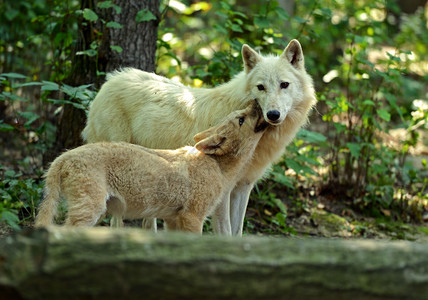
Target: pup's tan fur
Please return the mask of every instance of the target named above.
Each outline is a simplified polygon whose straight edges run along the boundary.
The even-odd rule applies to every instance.
[[[210,127],[232,111],[244,108],[250,100],[258,98],[265,120],[273,125],[265,133],[257,146],[253,160],[241,173],[241,177],[233,188],[224,194],[222,204],[213,215],[214,229],[217,233],[241,235],[242,231],[243,221],[250,192],[254,184],[264,173],[271,163],[281,156],[301,126],[307,122],[307,116],[316,101],[312,80],[305,70],[303,52],[298,40],[292,40],[280,56],[262,56],[245,44],[242,49],[244,70],[229,82],[214,88],[191,88],[163,77],[134,69],[127,69],[111,74],[92,104],[88,117],[87,124],[82,135],[87,142],[111,141],[124,141],[158,149],[172,149],[190,144],[193,135]],[[268,114],[275,111],[279,113],[279,119],[270,120]],[[284,89],[283,82],[290,83]]]
[[[53,162],[46,175],[45,198],[41,205],[36,220],[36,227],[51,225],[56,213],[56,208],[61,196],[66,199],[68,208],[66,225],[85,226],[95,225],[99,218],[106,212],[111,214],[118,220],[125,218],[157,217],[165,220],[168,229],[202,233],[203,220],[215,209],[223,193],[234,186],[240,171],[250,159],[266,126],[259,105],[255,102],[244,110],[233,112],[219,125],[197,134],[194,138],[197,143],[194,147],[185,147],[175,150],[154,150],[126,143],[95,143],[82,146],[64,153]]]

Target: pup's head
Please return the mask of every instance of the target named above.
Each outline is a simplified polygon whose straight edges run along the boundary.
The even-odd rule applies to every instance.
[[[194,147],[205,154],[216,155],[223,155],[230,154],[239,156],[241,154],[252,150],[260,139],[264,131],[268,125],[265,121],[260,106],[256,99],[245,109],[232,112],[222,121],[217,125],[202,132],[195,135],[194,139],[197,143]]]
[[[288,45],[280,56],[263,56],[259,54],[247,45],[243,45],[242,49],[242,53],[247,82],[247,91],[249,92],[251,99],[256,99],[259,101],[265,120],[272,125],[280,125],[287,117],[292,115],[294,108],[306,99],[311,98],[311,101],[315,98],[313,94],[312,79],[306,72],[304,66],[304,55],[300,43],[296,40],[292,40]]]

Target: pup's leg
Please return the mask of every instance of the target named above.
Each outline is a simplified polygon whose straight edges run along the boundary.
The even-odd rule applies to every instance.
[[[113,228],[119,228],[124,226],[123,220],[122,217],[116,216],[113,215],[110,221],[110,227]]]
[[[232,235],[238,236],[242,236],[243,226],[244,219],[247,207],[250,194],[254,183],[243,182],[239,182],[232,191],[230,198],[230,216]]]
[[[179,230],[178,222],[177,218],[171,218],[167,219],[164,219],[164,224],[166,231],[175,231]]]
[[[91,192],[78,192],[74,195],[65,196],[67,200],[68,206],[68,213],[67,218],[65,224],[67,226],[94,226],[102,215],[106,212],[106,201],[108,197],[107,192],[102,192],[98,193],[93,191]]]
[[[172,218],[165,221],[166,226],[168,231],[181,231],[197,233],[202,234],[203,224],[204,219],[199,217],[192,213],[188,212],[179,212],[179,214],[176,218]]]
[[[155,218],[144,218],[142,222],[142,228],[145,229],[153,231],[155,234],[157,231],[157,219]]]
[[[126,210],[126,205],[124,201],[116,197],[110,197],[106,203],[107,207],[107,212],[112,215],[112,217],[110,221],[110,227],[115,228],[123,227],[124,226],[123,221],[123,216]]]
[[[231,223],[230,216],[230,191],[226,191],[222,197],[221,201],[216,208],[212,216],[213,229],[216,234],[229,236],[232,235]]]

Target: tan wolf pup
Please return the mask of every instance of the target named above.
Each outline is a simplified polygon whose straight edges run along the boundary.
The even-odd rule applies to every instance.
[[[110,74],[93,102],[89,112],[87,123],[82,135],[87,142],[110,141],[124,141],[155,149],[174,149],[191,143],[193,136],[217,123],[232,111],[244,108],[251,99],[257,99],[262,109],[265,120],[272,125],[265,132],[256,148],[253,160],[241,173],[236,185],[223,195],[224,199],[213,214],[213,226],[216,233],[241,235],[246,208],[251,190],[255,182],[262,177],[267,168],[284,153],[286,145],[290,143],[301,126],[307,123],[307,115],[316,102],[312,79],[305,70],[303,53],[300,43],[293,39],[279,56],[272,55],[262,56],[245,44],[242,48],[244,70],[230,81],[215,88],[191,88],[157,75],[130,68]]]
[[[46,175],[45,198],[41,204],[36,220],[36,227],[47,226],[52,224],[61,196],[66,198],[68,209],[65,225],[84,226],[93,226],[107,212],[119,220],[123,218],[131,219],[144,217],[164,219],[168,229],[202,233],[203,222],[207,216],[211,214],[221,199],[221,194],[234,186],[242,168],[249,162],[257,144],[267,126],[256,100],[244,110],[232,112],[218,125],[194,136],[196,143],[195,147],[185,147],[175,150],[154,150],[127,143],[100,143],[88,144],[66,152],[54,160]]]

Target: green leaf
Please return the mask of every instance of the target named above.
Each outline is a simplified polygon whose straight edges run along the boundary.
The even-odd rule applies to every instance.
[[[112,21],[108,22],[106,25],[106,27],[111,28],[115,28],[120,29],[124,27],[120,24],[116,22]]]
[[[83,11],[83,16],[86,20],[91,21],[97,21],[98,19],[98,15],[92,10],[88,8],[85,8]]]
[[[346,145],[350,151],[351,155],[356,158],[358,158],[360,154],[362,146],[360,144],[354,143],[346,143]]]
[[[121,12],[121,7],[115,4],[111,1],[104,1],[102,2],[98,2],[97,6],[100,8],[104,9],[113,8],[115,9],[117,14],[120,14]]]
[[[57,83],[49,81],[43,81],[43,84],[41,88],[41,91],[55,91],[59,90],[59,85]]]
[[[9,124],[5,124],[3,120],[0,120],[0,132],[2,132],[13,131],[15,128]]]
[[[232,11],[232,13],[231,11],[232,15],[237,16],[239,16],[243,18],[244,19],[248,19],[248,17],[244,14],[240,12],[236,11]]]
[[[15,171],[13,170],[6,170],[4,173],[5,178],[13,178],[18,177]]]
[[[242,33],[243,31],[240,25],[236,24],[232,24],[230,27],[232,31],[237,32],[238,32]]]
[[[380,109],[378,110],[377,111],[377,115],[382,119],[388,122],[390,121],[390,118],[391,116],[389,112],[385,110],[381,109]]]
[[[371,100],[368,99],[363,101],[363,105],[368,106],[375,106],[375,103]]]
[[[86,55],[90,57],[96,56],[97,55],[97,51],[93,49],[88,49],[88,50],[76,52],[76,55]]]
[[[21,74],[15,73],[3,73],[1,74],[0,75],[0,76],[4,76],[9,78],[20,79],[24,79],[28,77],[26,76]]]
[[[113,45],[109,47],[111,48],[111,49],[119,53],[120,53],[124,50],[119,46]]]
[[[154,20],[156,20],[156,17],[147,9],[142,9],[144,10],[140,10],[136,15],[136,17],[135,19],[137,23]]]
[[[289,158],[285,159],[285,162],[288,168],[290,168],[296,172],[298,174],[302,172],[303,171],[303,167],[300,163],[293,159],[287,159]]]
[[[393,55],[388,52],[386,52],[386,53],[390,59],[390,60],[394,61],[401,62],[401,61],[400,57]]]
[[[262,28],[268,28],[269,26],[269,20],[267,18],[263,17],[256,17],[254,20],[254,24],[259,27]]]
[[[20,101],[26,102],[29,100],[22,97],[12,93],[4,91],[5,92],[2,92],[0,96],[0,100],[6,100],[8,98],[12,100],[13,101],[17,100]]]
[[[285,222],[286,218],[286,214],[282,213],[277,213],[275,216],[277,220],[279,225],[285,227],[286,227],[286,223]]]
[[[7,20],[10,21],[11,21],[17,17],[20,13],[20,11],[15,9],[8,9],[4,15]]]
[[[285,176],[284,172],[281,167],[280,167],[276,165],[273,167],[273,171],[272,169],[271,174],[273,181],[282,185],[290,188],[293,189],[295,188],[293,184],[291,179],[286,176]]]
[[[284,204],[281,200],[277,198],[273,198],[272,201],[279,209],[281,212],[281,213],[286,215],[287,214],[287,210]]]
[[[221,33],[225,35],[229,34],[228,33],[227,29],[223,26],[219,24],[215,24],[214,26],[215,30],[216,30]]]
[[[2,211],[0,217],[0,221],[4,221],[5,222],[13,228],[13,229],[18,230],[20,229],[18,225],[19,221],[20,221],[16,211],[14,210],[5,210],[7,211]]]
[[[354,39],[355,43],[360,44],[364,42],[365,38],[363,36],[355,35]]]
[[[305,129],[302,129],[298,132],[297,137],[309,142],[314,143],[324,142],[328,139],[322,134],[317,132],[309,131]]]
[[[388,93],[385,93],[385,97],[391,106],[392,107],[396,110],[400,117],[403,122],[404,122],[403,112],[401,108],[397,106],[396,100],[396,96],[392,94]]]
[[[40,118],[41,117],[37,114],[33,112],[29,111],[25,112],[18,112],[19,115],[24,118],[28,120],[27,121],[24,125],[26,127],[30,126],[33,122]]]
[[[288,21],[290,18],[288,14],[283,8],[278,6],[275,10],[277,15],[282,19],[286,21]]]
[[[26,87],[29,86],[38,86],[43,84],[40,82],[26,82],[28,83],[16,84],[12,85],[12,88]]]
[[[308,20],[302,18],[298,16],[293,17],[293,19],[298,23],[303,24],[307,22]]]

